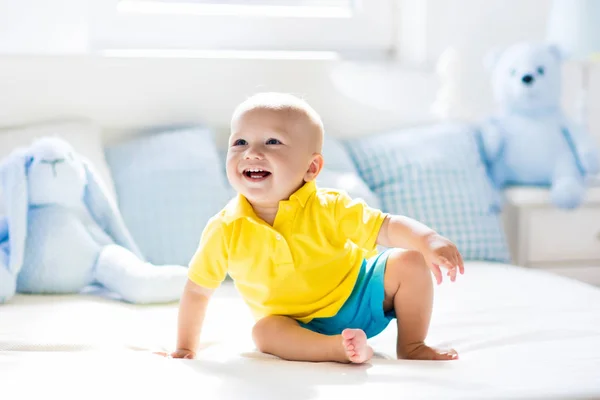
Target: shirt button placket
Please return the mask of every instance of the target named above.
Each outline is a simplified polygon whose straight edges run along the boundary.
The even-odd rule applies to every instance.
[[[294,269],[293,261],[289,247],[284,237],[280,233],[276,233],[275,237],[277,241],[277,245],[275,253],[277,259],[276,263],[285,269]]]

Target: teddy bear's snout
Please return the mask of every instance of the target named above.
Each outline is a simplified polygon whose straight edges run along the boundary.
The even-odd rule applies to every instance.
[[[524,84],[529,86],[533,84],[535,82],[535,78],[530,74],[526,74],[528,75],[524,75],[521,80]]]

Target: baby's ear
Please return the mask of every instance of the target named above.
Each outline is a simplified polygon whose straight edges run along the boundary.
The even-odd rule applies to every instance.
[[[484,66],[488,72],[491,72],[497,64],[501,57],[503,53],[503,51],[501,48],[497,47],[488,51],[484,57],[484,58],[483,62]]]
[[[324,164],[324,159],[322,155],[320,154],[316,154],[313,158],[305,175],[305,179],[306,181],[310,181],[315,180],[323,168]]]

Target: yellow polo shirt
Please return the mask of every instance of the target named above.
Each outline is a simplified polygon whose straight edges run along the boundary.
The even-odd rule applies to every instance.
[[[329,317],[336,314],[352,291],[364,258],[375,254],[376,240],[386,214],[367,206],[363,201],[353,200],[343,192],[327,189],[318,189],[313,181],[304,185],[287,200],[281,202],[272,227],[257,216],[248,201],[239,194],[219,213],[210,219],[202,234],[199,246],[190,263],[188,277],[197,284],[212,289],[217,288],[229,273],[241,295],[257,319],[270,315],[286,315],[306,323],[314,318]]]

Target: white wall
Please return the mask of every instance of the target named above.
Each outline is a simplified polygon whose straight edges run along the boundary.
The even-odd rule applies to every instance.
[[[54,0],[50,1],[38,0],[0,0],[0,53],[47,53],[51,52],[70,53],[87,51],[87,0]]]
[[[119,140],[118,132],[127,132],[157,124],[203,122],[221,132],[226,132],[230,113],[235,104],[251,93],[261,90],[289,91],[305,96],[322,115],[329,133],[336,136],[356,135],[425,121],[430,118],[429,109],[438,86],[432,69],[412,70],[395,65],[392,73],[349,78],[341,91],[331,73],[341,66],[332,61],[285,61],[205,59],[109,58],[86,55],[85,2],[74,0],[47,2],[40,0],[0,0],[0,54],[0,90],[0,127],[70,116],[90,117],[107,128],[107,142]],[[478,119],[493,109],[488,80],[481,61],[486,51],[496,45],[503,46],[522,39],[542,39],[549,0],[411,0],[428,2],[425,40],[427,57],[433,61],[447,46],[456,46],[467,63],[464,97]],[[595,68],[592,75],[591,128],[600,137],[600,103],[600,68]],[[567,66],[565,81],[565,105],[573,105],[578,82],[577,68]],[[63,54],[57,55],[25,55],[16,53],[38,53],[42,46]],[[369,106],[382,100],[394,105],[390,110],[379,110]],[[364,104],[348,94],[364,99]]]

